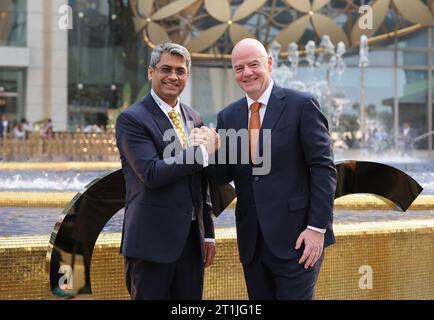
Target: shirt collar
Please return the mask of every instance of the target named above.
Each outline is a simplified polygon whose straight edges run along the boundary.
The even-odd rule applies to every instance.
[[[271,79],[270,78],[270,82],[267,88],[260,97],[257,101],[261,103],[263,106],[267,106],[269,101],[274,83],[275,82]],[[247,102],[249,107],[256,101],[252,99],[247,95],[246,94]]]
[[[159,97],[158,96],[152,88],[151,90],[151,95],[157,104],[166,115],[172,110],[173,110],[177,111],[179,115],[181,114],[180,105],[180,100],[178,97],[176,105],[173,107],[168,104],[165,102]]]

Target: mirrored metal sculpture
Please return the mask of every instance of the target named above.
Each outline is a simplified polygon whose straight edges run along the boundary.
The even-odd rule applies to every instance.
[[[388,203],[392,203],[397,210],[405,212],[417,197],[421,193],[423,189],[414,179],[402,171],[393,167],[381,163],[364,161],[349,160],[336,164],[337,172],[337,186],[335,195],[335,199],[347,195],[364,193],[373,195]]]
[[[73,198],[70,204],[63,212],[51,235],[47,256],[47,270],[49,274],[50,286],[53,295],[60,297],[67,297],[77,295],[92,295],[90,274],[91,260],[94,247],[99,235],[109,220],[125,206],[125,184],[122,170],[117,170],[107,175],[100,177],[89,184]],[[392,202],[397,210],[406,211],[423,189],[413,178],[398,169],[380,163],[350,160],[337,164],[337,186],[335,199],[349,194],[366,193],[372,194],[385,201]],[[215,209],[215,216],[225,209],[235,196],[234,190],[229,184],[221,189],[211,191],[212,202]]]
[[[47,258],[49,269],[50,287],[53,294],[60,297],[64,297],[74,294],[91,294],[90,269],[92,253],[96,240],[106,224],[125,204],[125,185],[122,170],[118,170],[94,180],[75,196],[67,208],[63,212],[51,235]],[[80,282],[81,288],[77,291],[74,282]]]

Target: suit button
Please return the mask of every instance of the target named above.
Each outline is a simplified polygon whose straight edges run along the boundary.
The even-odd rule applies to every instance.
[[[255,176],[254,179],[254,181],[258,182],[259,181],[259,177]]]

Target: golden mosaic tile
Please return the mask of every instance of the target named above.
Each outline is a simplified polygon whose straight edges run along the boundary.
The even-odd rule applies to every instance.
[[[46,263],[45,265],[49,236],[43,236],[27,237],[16,236],[12,237],[0,237],[0,299],[47,299],[49,295],[48,275],[46,271]]]
[[[316,292],[317,299],[434,299],[434,220],[409,220],[388,222],[367,222],[335,225],[337,243],[327,249]],[[35,237],[0,237],[0,299],[47,299],[49,295],[48,277],[46,266],[46,254],[49,236],[37,236]],[[236,243],[236,233],[234,227],[216,230],[217,255],[214,264],[205,272],[204,299],[247,299],[245,284]],[[95,299],[129,299],[124,282],[123,259],[119,254],[120,233],[104,233],[99,237],[94,250],[91,272],[93,294]],[[372,270],[372,289],[368,278]]]
[[[71,192],[30,192],[0,191],[0,206],[7,207],[38,207],[61,208],[66,207],[77,193]],[[374,196],[368,195],[349,195],[335,200],[334,209],[339,210],[392,210],[395,208],[390,204],[386,203]],[[408,210],[434,210],[434,195],[419,195]],[[228,207],[234,209],[236,204],[236,199]]]

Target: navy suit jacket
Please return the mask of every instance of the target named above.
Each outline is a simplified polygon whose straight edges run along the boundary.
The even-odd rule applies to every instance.
[[[126,199],[124,223],[121,248],[121,253],[125,256],[160,263],[170,263],[176,261],[181,254],[191,227],[193,209],[196,214],[199,226],[202,252],[204,247],[203,238],[214,238],[214,230],[207,188],[208,184],[203,172],[201,153],[196,146],[182,150],[179,139],[175,138],[174,142],[180,148],[177,155],[173,150],[169,156],[178,163],[167,164],[169,158],[163,159],[164,151],[171,141],[163,141],[163,134],[168,130],[173,129],[171,122],[156,103],[149,93],[146,97],[130,106],[119,115],[116,125],[116,137],[126,184]],[[181,110],[187,123],[199,128],[203,124],[199,113],[181,103]],[[198,157],[198,161],[188,165],[187,158],[194,159],[194,153]]]
[[[333,205],[336,183],[336,170],[334,165],[331,140],[329,135],[327,121],[314,98],[307,94],[280,87],[274,84],[260,130],[259,149],[260,154],[264,148],[262,141],[263,129],[271,129],[271,169],[268,174],[253,176],[251,164],[242,164],[240,160],[241,149],[240,140],[230,148],[230,144],[226,140],[226,156],[231,152],[237,152],[239,161],[235,164],[213,166],[208,170],[212,181],[216,186],[234,180],[237,195],[236,216],[238,243],[241,262],[248,263],[253,258],[259,225],[265,242],[276,257],[286,259],[302,255],[303,247],[295,251],[296,240],[302,231],[309,225],[327,230],[325,236],[325,247],[335,242],[332,229]],[[245,97],[227,106],[218,114],[217,129],[248,129],[248,110],[247,101]]]

